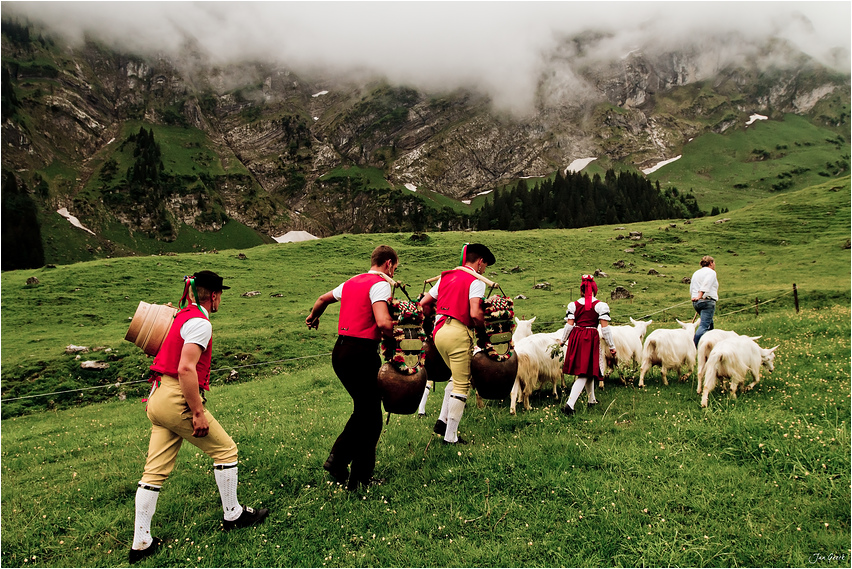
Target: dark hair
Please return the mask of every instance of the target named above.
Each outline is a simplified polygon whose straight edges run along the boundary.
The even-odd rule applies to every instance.
[[[197,293],[198,298],[194,299],[196,303],[200,303],[205,302],[211,298],[212,292],[208,289],[202,286],[196,284],[195,288]]]
[[[386,245],[380,245],[374,249],[371,255],[371,266],[381,266],[389,260],[394,263],[398,263],[398,256],[394,249]]]
[[[466,246],[465,258],[466,262],[474,262],[481,259],[488,265],[491,266],[495,264],[496,260],[492,252],[485,245],[477,243],[471,243]]]
[[[700,267],[707,267],[712,263],[714,262],[714,258],[712,256],[706,255],[701,259],[700,263]]]

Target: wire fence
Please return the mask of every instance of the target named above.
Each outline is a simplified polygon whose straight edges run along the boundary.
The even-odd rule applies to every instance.
[[[112,384],[95,386],[15,397],[2,399],[0,403],[5,403],[20,400],[51,396],[102,389],[119,388],[130,385],[148,382],[148,378],[134,381],[119,382]],[[280,359],[238,366],[227,366],[211,370],[211,374],[217,372],[263,366],[328,356],[332,354],[330,352],[298,357]],[[754,309],[758,306],[776,301],[790,294],[796,294],[795,284],[793,290],[779,289],[767,292],[772,293],[786,291],[771,299],[763,301],[756,301],[755,305],[717,315],[721,317]],[[690,299],[652,312],[642,313],[627,317],[641,320],[657,314],[662,313],[687,304],[692,304]],[[744,294],[726,298],[726,300],[733,300],[744,297],[752,297],[752,294]],[[540,322],[544,324],[564,323],[564,319],[560,320]],[[211,383],[222,381],[221,379],[214,379]]]
[[[59,391],[2,399],[0,402],[5,403],[13,401],[27,399],[79,392],[101,389],[119,388],[130,385],[149,382],[148,378],[139,380],[120,382],[103,385]],[[229,366],[213,369],[211,370],[211,374],[216,372],[240,369],[274,364],[327,356],[331,355],[331,352],[319,354],[275,360],[238,366]],[[222,381],[221,379],[213,379],[211,383]]]
[[[723,317],[729,315],[754,309],[754,307],[776,301],[785,296],[795,293],[795,289],[790,290],[784,289],[774,289],[776,290],[766,291],[767,294],[786,291],[771,299],[763,301],[759,301],[753,305],[747,306],[741,309],[736,310],[724,313],[717,313],[716,316]],[[639,313],[626,316],[627,320],[631,318],[638,320],[642,320],[657,314],[663,313],[684,305],[692,305],[691,299],[651,312]],[[752,297],[752,294],[743,294],[725,298],[726,301],[731,301],[745,297]],[[540,322],[540,324],[564,324],[565,320],[561,320]]]

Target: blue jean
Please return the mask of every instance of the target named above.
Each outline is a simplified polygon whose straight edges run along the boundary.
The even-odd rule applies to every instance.
[[[702,299],[697,301],[693,301],[693,306],[700,319],[699,325],[696,329],[694,337],[694,343],[697,346],[701,337],[707,331],[714,329],[713,319],[717,302],[713,299]]]

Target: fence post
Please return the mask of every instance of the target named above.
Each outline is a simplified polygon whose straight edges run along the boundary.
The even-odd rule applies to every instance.
[[[757,317],[759,314],[758,305],[759,307],[759,298],[755,298],[755,316]]]
[[[794,307],[795,306],[796,313],[799,313],[799,303],[797,291],[797,287],[795,283],[793,283]]]

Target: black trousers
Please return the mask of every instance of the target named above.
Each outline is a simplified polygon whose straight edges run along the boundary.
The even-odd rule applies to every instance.
[[[381,396],[378,387],[377,377],[381,364],[377,341],[345,336],[339,336],[332,353],[332,363],[334,371],[353,400],[354,409],[343,431],[338,437],[331,450],[336,465],[351,464],[350,480],[354,479],[360,482],[368,482],[374,473],[376,458],[376,449],[382,428]]]

